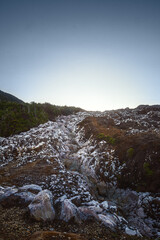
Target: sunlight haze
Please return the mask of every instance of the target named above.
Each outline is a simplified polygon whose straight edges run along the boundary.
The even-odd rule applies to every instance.
[[[80,0],[44,0],[13,0],[0,0],[0,30],[1,34],[0,43],[0,89],[16,96],[26,102],[50,102],[51,104],[60,105],[76,106],[88,110],[98,110],[102,111],[112,109],[123,108],[127,107],[134,108],[141,104],[158,104],[160,101],[160,83],[159,79],[160,73],[160,1],[156,0],[120,0]]]

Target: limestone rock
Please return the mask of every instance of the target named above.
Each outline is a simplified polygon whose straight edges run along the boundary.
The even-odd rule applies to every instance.
[[[103,209],[107,210],[109,206],[107,201],[103,201],[100,205]]]
[[[125,228],[125,232],[127,235],[134,236],[141,236],[141,235],[137,229],[132,229],[128,227]]]
[[[44,190],[37,194],[36,196],[30,205],[28,206],[30,211],[31,216],[34,218],[38,221],[46,221],[53,220],[55,217],[55,211],[53,207],[53,203],[52,194],[49,190]]]
[[[107,227],[113,230],[115,230],[115,229],[117,225],[117,219],[112,215],[108,215],[110,214],[106,215],[100,214],[98,216],[100,221]]]
[[[25,185],[19,188],[20,191],[27,191],[31,192],[35,194],[40,193],[38,192],[42,191],[42,189],[39,185],[33,184],[28,184],[30,185]]]
[[[101,207],[97,206],[89,206],[89,210],[90,209],[96,213],[100,213],[99,214],[103,212],[103,209]]]
[[[30,192],[26,191],[27,192],[19,192],[14,194],[14,198],[17,200],[17,204],[19,205],[28,206],[28,204],[30,204],[34,199],[36,195]]]
[[[9,207],[15,205],[16,205],[17,197],[15,197],[15,193],[19,192],[18,191],[18,189],[14,186],[12,187],[7,187],[5,188],[1,187],[0,190],[0,203],[2,206]]]
[[[0,202],[2,206],[6,207],[17,206],[21,205],[26,206],[32,202],[36,195],[34,193],[30,192],[31,188],[27,187],[25,189],[25,186],[20,188],[16,188],[15,186],[12,187],[0,188]],[[29,186],[28,184],[27,186]]]
[[[74,218],[78,223],[78,219],[77,212],[78,214],[78,209],[69,199],[65,199],[62,203],[61,212],[60,219],[65,221],[66,222],[67,222],[72,219]]]
[[[142,218],[145,218],[145,215],[143,207],[141,207],[137,209],[137,214],[140,218],[144,219]]]
[[[82,206],[84,207],[79,207],[78,209],[79,219],[85,221],[87,220],[98,219],[98,215],[96,213],[93,209],[89,209],[91,208],[89,207]]]

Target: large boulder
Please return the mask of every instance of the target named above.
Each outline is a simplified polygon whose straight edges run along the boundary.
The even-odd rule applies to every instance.
[[[53,198],[52,193],[48,190],[44,190],[38,193],[32,202],[28,207],[30,211],[31,216],[38,221],[50,221],[54,219],[55,217],[55,211],[53,207]]]
[[[79,221],[78,217],[77,213],[78,215],[78,208],[70,201],[72,200],[66,199],[62,202],[61,212],[60,219],[65,221],[66,222],[71,221],[69,220],[73,219],[77,222]]]
[[[16,188],[15,186],[9,187],[4,187],[6,188],[0,187],[0,204],[5,207],[20,206],[18,205],[24,206],[28,206],[34,199],[37,193],[38,193],[43,190],[42,189],[40,186],[33,184],[29,185],[25,185],[22,187]]]

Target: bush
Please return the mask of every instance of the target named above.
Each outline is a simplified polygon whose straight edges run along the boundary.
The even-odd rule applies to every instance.
[[[68,107],[61,107],[49,104],[50,103],[41,104],[33,102],[29,104],[30,103],[18,103],[14,102],[0,101],[0,136],[5,137],[25,131],[29,130],[30,128],[38,126],[40,124],[47,122],[48,120],[52,120],[53,121],[57,116],[62,115],[67,115],[75,113],[81,110],[80,108]]]
[[[103,134],[105,133],[101,133],[97,135],[97,137],[99,140],[103,140],[112,145],[115,145],[116,141],[116,139],[110,136]]]
[[[150,168],[150,164],[146,162],[143,164],[143,167],[146,175],[148,176],[152,176],[153,174],[153,172]]]
[[[97,135],[97,138],[101,140],[104,140],[105,138],[105,134],[103,133],[101,133]]]
[[[127,156],[128,158],[132,158],[134,153],[134,149],[133,148],[129,148],[127,151]]]

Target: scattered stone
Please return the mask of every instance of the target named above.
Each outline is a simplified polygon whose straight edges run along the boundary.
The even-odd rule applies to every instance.
[[[107,226],[106,229],[111,229],[114,223],[119,226],[119,222],[125,230],[126,225],[130,226],[135,226],[143,236],[148,236],[156,239],[159,230],[159,200],[155,198],[155,194],[159,185],[158,178],[159,165],[158,158],[160,154],[159,146],[160,118],[159,110],[155,112],[150,111],[143,114],[138,109],[133,111],[125,109],[111,112],[101,113],[82,113],[75,115],[58,117],[55,122],[49,122],[32,129],[28,132],[19,134],[8,138],[1,139],[0,155],[3,157],[0,160],[1,173],[0,180],[3,186],[16,184],[19,188],[14,186],[9,188],[0,187],[0,207],[9,207],[22,203],[21,207],[30,204],[30,206],[37,205],[37,212],[41,212],[45,213],[44,207],[40,200],[36,200],[35,194],[39,194],[43,190],[39,185],[52,191],[55,200],[65,194],[70,203],[64,204],[65,199],[59,199],[60,213],[62,217],[62,205],[68,208],[67,217],[64,213],[64,218],[68,224],[69,219],[75,218],[77,222],[81,220],[79,212],[83,219],[92,219],[99,214],[99,220]],[[96,133],[97,126],[106,125],[114,127],[118,126],[118,132],[124,129],[126,136],[133,138],[135,145],[134,153],[132,162],[127,152],[131,148],[126,146],[128,137],[122,146],[115,151],[115,145],[109,144],[105,141],[97,141],[92,134],[92,123]],[[125,186],[124,196],[120,196],[122,191],[116,197],[117,185],[117,179],[121,187]],[[143,173],[139,179],[143,180],[145,169],[145,185],[137,185],[137,175]],[[127,222],[119,216],[117,222],[115,213],[121,212],[123,216],[127,216]],[[3,228],[9,229],[6,223],[7,221],[4,214]],[[140,142],[141,154],[136,155],[139,151],[136,146]],[[82,166],[82,172],[74,174],[73,170],[79,171],[79,166]],[[149,165],[149,172],[143,162],[143,158]],[[125,188],[130,187],[137,190],[138,193]],[[95,201],[88,202],[96,197],[101,204]],[[153,170],[153,175],[146,177],[147,171],[150,175]],[[143,195],[140,191],[149,191]],[[33,231],[31,226],[27,231]],[[153,121],[156,116],[157,120],[157,123]],[[144,124],[148,124],[145,131]],[[98,178],[100,183],[96,184]],[[56,204],[54,206],[57,214]],[[109,216],[104,214],[110,212]],[[83,118],[87,119],[82,123]],[[123,156],[123,152],[125,161],[123,162]],[[47,223],[37,223],[45,225]],[[111,118],[112,122],[107,121]],[[143,156],[146,150],[147,154]],[[87,175],[87,181],[84,180]],[[146,146],[142,145],[147,142]],[[122,159],[118,159],[120,155]],[[59,221],[59,217],[55,220]],[[17,229],[17,222],[15,226]]]

